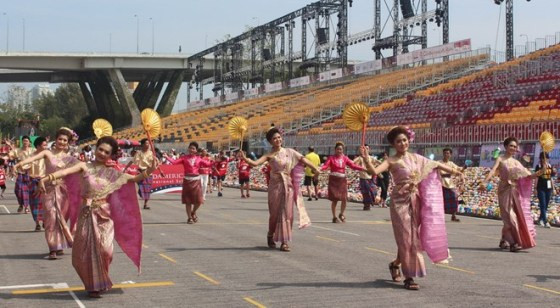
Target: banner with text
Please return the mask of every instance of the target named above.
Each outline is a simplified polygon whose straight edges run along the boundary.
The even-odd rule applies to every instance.
[[[320,82],[337,79],[343,77],[343,73],[342,68],[337,69],[323,72],[319,74],[319,80]]]
[[[265,84],[265,92],[268,93],[278,91],[282,89],[282,82],[278,82],[270,84]]]
[[[354,74],[359,74],[371,72],[379,70],[382,68],[382,61],[380,60],[373,60],[375,61],[370,61],[361,63],[357,63],[354,67]]]
[[[464,40],[458,41],[446,44],[423,49],[413,51],[408,53],[402,54],[397,56],[397,65],[404,65],[422,61],[432,59],[439,58],[456,54],[471,51],[471,39],[466,39]]]
[[[310,83],[310,76],[302,76],[304,77],[295,78],[290,80],[289,83],[290,88],[298,87],[311,84]]]
[[[182,191],[182,186],[184,174],[184,169],[182,165],[161,165],[160,167],[164,174],[163,177],[157,170],[153,175],[153,181],[152,188],[151,192],[156,194],[159,193],[163,193],[178,192]]]
[[[244,96],[246,97],[250,97],[257,96],[258,94],[258,88],[250,88],[252,89],[248,89],[244,90]]]

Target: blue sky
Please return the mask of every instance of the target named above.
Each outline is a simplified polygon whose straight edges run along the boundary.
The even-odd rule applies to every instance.
[[[140,17],[140,52],[152,52],[152,20],[154,25],[155,53],[176,53],[180,44],[184,53],[194,53],[212,45],[227,34],[234,36],[243,32],[246,27],[265,23],[314,1],[276,0],[160,0],[156,1],[138,0],[21,0],[17,1],[4,1],[0,10],[0,51],[6,51],[6,22],[9,17],[9,51],[21,51],[23,47],[23,26],[25,22],[25,51],[71,52],[108,52],[110,47],[113,52],[136,52],[136,14]],[[505,21],[503,4],[500,24],[500,6],[495,5],[492,0],[450,0],[450,41],[471,37],[474,49],[490,45],[494,49],[497,40],[497,50],[503,51],[505,47]],[[527,38],[519,34],[526,34],[530,40],[560,31],[560,22],[556,21],[560,9],[560,1],[550,0],[515,0],[514,18],[515,26],[515,45],[523,45]],[[352,34],[373,27],[373,0],[355,0],[349,11],[349,29]],[[373,59],[370,42],[349,48],[349,59],[365,61]],[[437,45],[441,38],[441,29],[429,24],[429,45]],[[429,0],[429,9],[435,8],[434,0]],[[387,16],[387,10],[382,2],[383,15]],[[0,93],[5,89],[5,85],[0,85]],[[185,100],[183,90],[179,100]],[[393,0],[385,0],[390,5]]]

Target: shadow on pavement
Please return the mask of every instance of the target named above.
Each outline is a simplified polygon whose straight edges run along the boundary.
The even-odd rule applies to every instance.
[[[310,287],[321,288],[325,287],[338,288],[374,288],[403,289],[403,285],[399,283],[393,282],[392,280],[378,279],[374,281],[360,282],[326,282],[304,283],[278,283],[274,282],[270,283],[257,283],[257,286],[266,287],[269,289],[273,289],[287,287]]]
[[[26,254],[6,255],[0,255],[0,259],[15,259],[19,260],[23,259],[26,260],[45,259],[45,257],[48,255],[45,253],[40,253],[38,254]]]
[[[536,282],[546,282],[549,280],[560,280],[560,276],[556,275],[557,276],[547,275],[529,275],[526,277],[531,277],[536,279]]]
[[[503,250],[498,247],[494,248],[484,247],[449,247],[449,250],[461,250],[480,251],[488,251],[497,252]],[[508,251],[509,253],[509,250],[505,250],[503,251]]]

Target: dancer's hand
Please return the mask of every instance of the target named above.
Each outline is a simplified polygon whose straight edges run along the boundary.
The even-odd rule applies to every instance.
[[[45,178],[44,178],[39,181],[39,191],[42,193],[46,193],[46,188],[44,182],[47,179]]]

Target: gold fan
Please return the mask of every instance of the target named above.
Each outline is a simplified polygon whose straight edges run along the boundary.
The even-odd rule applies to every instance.
[[[112,125],[106,120],[102,118],[98,118],[100,119],[97,119],[93,122],[92,127],[94,131],[94,133],[98,139],[102,137],[108,136],[112,136],[113,130]]]
[[[349,129],[357,131],[362,130],[362,147],[365,143],[365,130],[370,117],[370,112],[368,106],[362,103],[355,103],[348,105],[345,109],[343,113],[343,119],[344,123]]]
[[[145,108],[141,113],[141,118],[144,130],[145,130],[149,138],[154,138],[160,135],[161,127],[161,119],[158,113],[154,110],[150,108]]]
[[[238,116],[233,118],[229,121],[228,128],[231,137],[235,139],[239,139],[240,141],[240,150],[242,150],[243,140],[243,138],[248,129],[248,122],[245,118]]]
[[[549,153],[554,149],[555,145],[555,139],[551,132],[545,131],[541,134],[539,139],[540,143],[540,144],[544,152]]]

